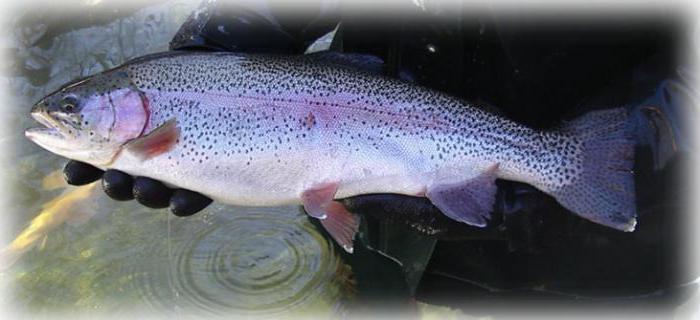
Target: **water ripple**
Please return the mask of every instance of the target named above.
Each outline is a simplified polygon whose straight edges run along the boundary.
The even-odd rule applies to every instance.
[[[133,270],[135,289],[151,307],[160,311],[177,309],[181,312],[203,313],[213,315],[228,315],[235,314],[269,316],[285,315],[291,310],[308,311],[306,307],[324,305],[329,307],[338,301],[342,292],[339,288],[347,278],[340,261],[331,244],[302,216],[294,213],[296,208],[232,208],[221,207],[210,222],[206,223],[189,221],[189,225],[172,225],[175,235],[169,240],[167,253],[163,255],[164,245],[156,241],[150,249],[153,254],[163,256],[159,263],[150,263],[142,270]]]

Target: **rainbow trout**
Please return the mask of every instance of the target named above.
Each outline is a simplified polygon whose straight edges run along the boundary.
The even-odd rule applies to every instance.
[[[591,112],[552,131],[537,131],[478,108],[453,97],[406,82],[377,75],[319,55],[288,56],[217,53],[165,53],[139,58],[113,69],[66,85],[37,103],[30,114],[45,127],[26,130],[26,136],[45,149],[68,158],[86,162],[103,169],[117,169],[136,176],[145,176],[201,193],[223,203],[248,206],[302,204],[309,215],[320,220],[332,237],[350,253],[359,220],[334,199],[370,193],[392,193],[426,197],[449,218],[475,226],[486,226],[494,200],[496,178],[525,182],[554,197],[563,207],[593,222],[631,232],[636,223],[633,165],[633,141],[624,108]]]

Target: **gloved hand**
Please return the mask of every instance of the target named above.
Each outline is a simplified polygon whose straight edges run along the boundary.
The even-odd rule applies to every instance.
[[[82,185],[90,183],[101,178],[103,191],[114,200],[125,201],[135,199],[143,205],[152,208],[161,208],[170,207],[171,212],[177,216],[189,216],[202,210],[211,203],[211,199],[196,192],[184,189],[173,189],[156,180],[145,177],[133,177],[123,172],[116,170],[103,171],[86,163],[70,160],[64,168],[64,178],[70,185]]]

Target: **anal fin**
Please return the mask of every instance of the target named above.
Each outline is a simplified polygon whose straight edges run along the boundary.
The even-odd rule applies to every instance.
[[[487,225],[493,205],[497,188],[495,184],[497,163],[487,170],[468,180],[455,183],[436,184],[429,187],[426,193],[426,197],[444,214],[454,220],[476,226],[483,227]]]
[[[306,190],[302,195],[302,202],[307,213],[314,218],[318,218],[325,229],[331,236],[346,252],[353,253],[353,240],[359,228],[359,218],[354,214],[348,211],[340,202],[334,201],[334,197],[338,187],[337,183],[328,183]]]

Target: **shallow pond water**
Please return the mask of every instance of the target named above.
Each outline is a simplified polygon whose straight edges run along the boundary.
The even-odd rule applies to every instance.
[[[167,50],[169,41],[192,10],[197,7],[197,2],[170,1],[153,3],[134,10],[109,10],[98,19],[91,14],[102,9],[83,4],[79,7],[87,12],[85,21],[73,21],[70,15],[55,17],[45,11],[28,9],[17,13],[4,42],[10,43],[12,59],[4,68],[3,80],[9,87],[11,103],[3,107],[9,119],[2,143],[12,151],[2,155],[10,167],[1,177],[10,189],[9,223],[5,243],[9,245],[0,253],[4,260],[0,276],[10,287],[6,303],[18,312],[92,311],[113,315],[145,311],[159,314],[220,316],[236,314],[267,317],[294,316],[305,314],[330,314],[339,311],[339,301],[352,292],[350,273],[333,247],[296,207],[266,208],[244,208],[213,204],[202,213],[188,218],[176,218],[166,210],[151,210],[131,202],[118,202],[110,200],[94,186],[77,188],[64,186],[56,173],[67,161],[34,145],[22,135],[24,129],[35,125],[28,114],[32,104],[66,82],[107,69],[144,54]]]

